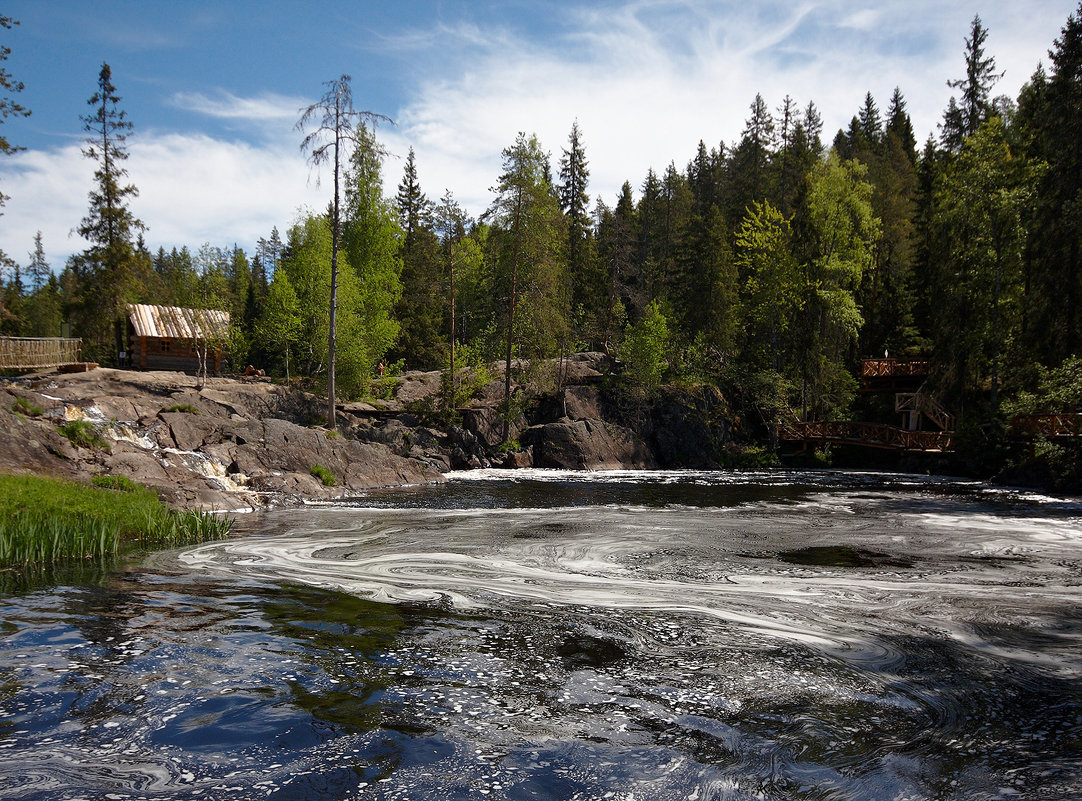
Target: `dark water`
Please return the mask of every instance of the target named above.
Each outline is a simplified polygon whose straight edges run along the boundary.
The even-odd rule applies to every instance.
[[[0,798],[5,799],[840,799],[1067,799],[1082,795],[1082,503],[936,478],[837,473],[560,473],[462,474],[443,487],[373,493],[355,505],[282,510],[241,519],[242,537],[103,572],[62,576],[0,596]]]

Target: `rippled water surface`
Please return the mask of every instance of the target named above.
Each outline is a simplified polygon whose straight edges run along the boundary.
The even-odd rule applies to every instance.
[[[460,473],[444,486],[373,493],[351,505],[282,510],[243,517],[239,537],[94,574],[68,575],[0,594],[0,799],[754,799],[1068,799],[1082,796],[1082,503],[938,478],[842,473],[576,473],[521,471]]]

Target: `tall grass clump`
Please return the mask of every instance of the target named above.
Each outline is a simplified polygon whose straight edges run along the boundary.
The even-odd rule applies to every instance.
[[[16,413],[23,414],[30,417],[36,417],[43,414],[44,410],[22,397],[16,397],[15,401],[12,407],[12,411]]]
[[[336,482],[335,476],[331,470],[319,464],[315,464],[310,467],[310,472],[312,476],[320,480],[325,486],[330,487],[335,486]]]
[[[54,478],[0,475],[0,566],[40,566],[69,560],[104,559],[129,550],[179,546],[227,536],[233,525],[232,518],[197,512],[179,512],[166,507],[151,490],[131,481],[108,482],[122,491],[94,487]]]
[[[96,428],[90,423],[84,420],[72,420],[57,427],[60,434],[68,439],[74,446],[88,449],[99,448],[106,450],[111,450],[109,445],[101,436]]]

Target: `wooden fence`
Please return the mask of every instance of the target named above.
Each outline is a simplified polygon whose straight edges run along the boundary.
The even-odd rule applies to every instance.
[[[81,339],[75,338],[46,338],[0,337],[0,370],[26,370],[53,367],[80,361]]]
[[[1011,435],[1016,438],[1026,439],[1033,438],[1053,438],[1076,437],[1082,436],[1082,414],[1076,413],[1066,413],[1062,414],[1047,414],[1021,415],[1014,417],[1011,421]]]
[[[932,368],[929,359],[864,358],[862,362],[861,377],[865,379],[876,378],[919,377],[927,376]]]

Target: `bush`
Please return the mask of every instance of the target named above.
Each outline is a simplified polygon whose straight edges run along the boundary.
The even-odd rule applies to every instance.
[[[319,479],[326,487],[335,487],[336,481],[334,474],[327,468],[317,464],[314,464],[310,469],[311,475]]]

